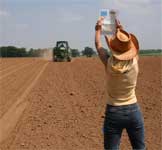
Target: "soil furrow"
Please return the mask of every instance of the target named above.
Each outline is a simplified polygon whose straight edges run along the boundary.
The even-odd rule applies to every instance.
[[[0,117],[4,114],[9,107],[13,104],[16,98],[20,95],[21,95],[21,94],[32,80],[33,76],[36,76],[34,75],[38,73],[37,72],[42,66],[45,62],[39,62],[36,64],[31,68],[31,67],[26,68],[25,72],[23,73],[22,71],[22,75],[20,79],[13,82],[11,86],[10,84],[9,87],[3,87],[3,83],[2,86],[1,92],[2,94],[1,99],[1,103],[0,107],[1,107]],[[20,74],[21,76],[21,73]]]
[[[0,120],[0,133],[3,133],[0,136],[0,143],[7,138],[7,137],[14,128],[18,120],[22,114],[26,107],[28,103],[28,101],[25,101],[25,99],[27,95],[34,86],[45,69],[48,64],[47,62],[46,64],[45,64],[41,67],[42,68],[37,70],[40,71],[35,74],[37,75],[33,77],[35,78],[32,78],[33,83],[32,81],[31,83],[24,91],[22,95],[18,97],[18,98],[14,104],[9,110]]]

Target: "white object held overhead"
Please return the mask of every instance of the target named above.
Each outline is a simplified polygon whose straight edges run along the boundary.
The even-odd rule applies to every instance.
[[[116,25],[115,21],[116,17],[116,11],[107,9],[101,9],[100,12],[100,17],[104,17],[102,28],[102,34],[104,35],[108,35],[113,36],[115,34],[116,30]]]

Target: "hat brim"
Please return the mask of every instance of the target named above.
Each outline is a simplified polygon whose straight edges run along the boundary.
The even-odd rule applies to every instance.
[[[137,38],[134,36],[136,35],[130,34],[131,38],[131,48],[125,52],[121,53],[118,52],[113,50],[112,46],[111,45],[111,39],[110,42],[109,46],[113,56],[118,59],[121,60],[129,60],[133,58],[138,54],[139,48],[139,44]]]

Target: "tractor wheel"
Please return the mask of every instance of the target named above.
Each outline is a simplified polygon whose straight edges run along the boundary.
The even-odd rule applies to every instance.
[[[55,57],[54,62],[57,62],[57,59]]]
[[[71,58],[69,56],[67,59],[68,62],[71,62]]]

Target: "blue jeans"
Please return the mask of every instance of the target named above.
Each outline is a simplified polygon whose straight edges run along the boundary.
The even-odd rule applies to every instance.
[[[140,108],[137,103],[133,104],[132,104],[124,106],[115,106],[107,105],[106,112],[105,112],[104,131],[104,149],[107,150],[118,150],[119,148],[122,131],[124,129],[126,129],[127,132],[133,149],[136,150],[145,150],[144,133],[144,123],[141,111],[140,112]]]

